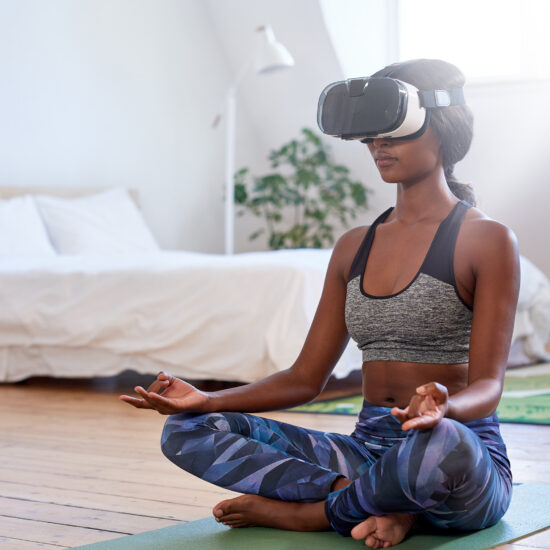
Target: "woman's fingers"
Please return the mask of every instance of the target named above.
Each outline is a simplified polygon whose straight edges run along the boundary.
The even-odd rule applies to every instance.
[[[430,414],[423,414],[423,415],[412,418],[402,423],[401,430],[406,431],[412,429],[416,429],[420,431],[432,428],[438,424],[440,420],[438,417]]]
[[[155,381],[151,384],[150,388],[153,386],[157,386],[166,387],[170,385],[175,379],[172,375],[164,371],[160,371],[162,372],[159,372]],[[155,390],[149,389],[147,390],[149,391],[153,391]]]
[[[166,373],[162,372],[146,391],[142,386],[137,386],[133,389],[139,396],[138,398],[127,396],[121,397],[122,400],[138,408],[154,409],[163,414],[173,414],[197,407],[200,403],[201,398],[206,398],[206,396],[184,382]],[[168,394],[173,397],[164,397]]]
[[[446,387],[436,382],[430,382],[415,389],[418,395],[425,396],[430,395],[434,397],[437,401],[446,400],[448,396],[448,391]]]
[[[163,371],[158,374],[156,382],[157,382],[165,387],[169,386],[175,379],[172,375]]]
[[[148,392],[161,393],[171,384],[168,380],[162,380],[156,379],[147,389]]]
[[[436,382],[430,382],[428,383],[423,385],[416,388],[417,393],[422,394],[420,395],[425,395],[429,393],[440,393],[440,386],[441,385]]]
[[[406,409],[408,418],[413,418],[419,416],[424,409],[423,404],[425,398],[416,394],[412,396],[408,406]]]
[[[138,393],[144,397],[148,395],[148,391],[146,390],[141,386],[138,386],[134,387],[134,392]]]
[[[148,402],[156,406],[154,408],[163,407],[169,407],[169,408],[173,407],[173,401],[160,395],[156,393],[148,393]]]
[[[393,416],[395,416],[398,420],[402,422],[408,419],[408,407],[404,409],[401,409],[397,407],[393,407],[390,412]]]
[[[396,407],[392,408],[390,412],[402,423],[402,430],[406,431],[412,429],[424,430],[434,427],[441,419],[445,414],[445,410],[448,397],[447,388],[439,383],[431,382],[417,388],[417,393],[411,397],[409,404],[406,408],[402,409]]]
[[[156,393],[148,392],[139,386],[135,388],[136,392],[140,394],[150,407],[156,410],[162,414],[173,414],[181,411],[179,408],[175,406],[173,399],[166,398]]]
[[[147,389],[148,392],[162,393],[166,388],[172,384],[175,379],[172,375],[164,371],[160,371],[157,377]]]
[[[152,407],[142,399],[137,398],[130,396],[124,395],[120,395],[119,399],[137,408],[140,408],[151,409]]]
[[[145,401],[149,404],[151,409],[152,408],[157,409],[157,403],[158,403],[155,399],[155,397],[161,397],[156,393],[151,393],[147,391],[142,387],[138,385],[135,389],[136,393],[140,394]]]
[[[142,397],[138,398],[122,394],[119,398],[123,401],[137,408],[146,409],[154,409],[163,414],[172,414],[178,411],[170,400],[164,398],[158,394],[168,387],[173,377],[165,373],[160,373],[158,378],[149,387],[147,391],[141,386],[137,386],[133,389]],[[162,375],[165,379],[159,379]]]
[[[436,410],[437,408],[437,404],[433,397],[431,395],[427,395],[424,401],[425,409],[428,410]]]

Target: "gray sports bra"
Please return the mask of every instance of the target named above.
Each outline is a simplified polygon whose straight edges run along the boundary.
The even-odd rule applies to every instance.
[[[345,319],[348,332],[362,351],[363,361],[377,361],[381,360],[430,363],[469,363],[469,344],[473,309],[460,296],[456,286],[453,263],[456,240],[463,218],[471,205],[461,200],[440,224],[426,256],[416,276],[406,287],[397,293],[386,296],[373,296],[364,291],[363,279],[369,254],[377,226],[387,218],[393,209],[389,208],[375,220],[365,236],[352,263],[348,277],[345,310]]]

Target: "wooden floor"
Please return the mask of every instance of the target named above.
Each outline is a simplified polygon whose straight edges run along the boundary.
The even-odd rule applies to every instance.
[[[21,384],[0,385],[0,548],[8,550],[61,549],[82,545],[207,517],[216,502],[233,494],[201,481],[181,471],[162,456],[159,446],[159,437],[165,418],[153,412],[136,410],[117,400],[122,380],[117,379],[116,383],[102,381],[84,382],[56,380],[31,380]],[[550,482],[550,427],[503,424],[502,431],[508,445],[516,481]],[[281,413],[271,413],[267,416],[323,430],[350,432],[355,418],[346,416]],[[500,548],[512,550],[540,548],[550,549],[550,529]],[[125,392],[133,387],[129,381]]]

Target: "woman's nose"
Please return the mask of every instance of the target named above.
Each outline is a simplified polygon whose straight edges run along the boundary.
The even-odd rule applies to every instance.
[[[374,138],[372,142],[375,147],[378,148],[385,145],[389,145],[391,142],[391,138],[387,137],[377,137],[379,138]]]

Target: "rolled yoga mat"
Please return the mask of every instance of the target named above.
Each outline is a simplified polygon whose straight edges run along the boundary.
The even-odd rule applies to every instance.
[[[343,550],[365,548],[364,542],[341,536],[333,532],[302,533],[257,527],[251,528],[232,529],[219,524],[212,517],[200,520],[93,544],[77,547],[84,550],[243,550],[250,548],[257,550]],[[520,484],[514,486],[512,502],[506,514],[496,525],[477,532],[446,534],[414,534],[393,548],[400,550],[480,550],[500,545],[521,538],[550,526],[550,484]]]

